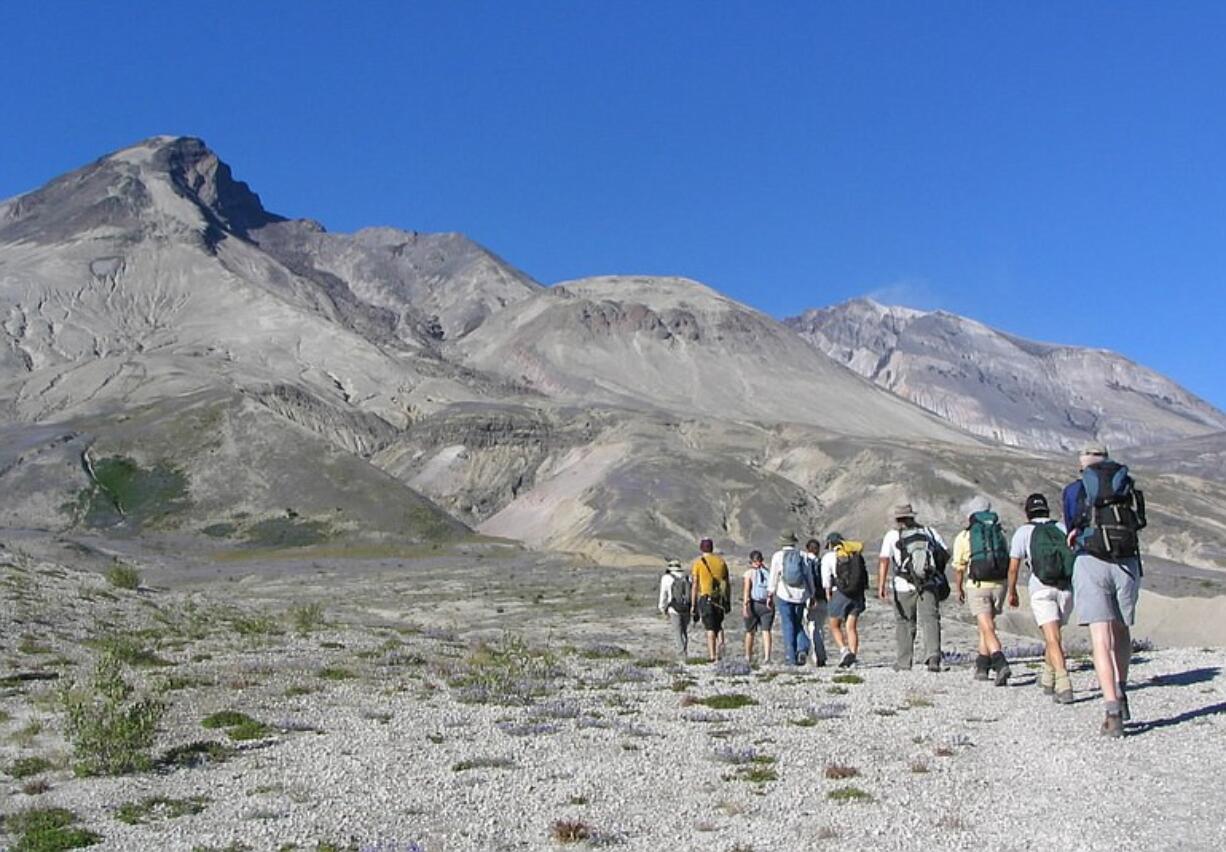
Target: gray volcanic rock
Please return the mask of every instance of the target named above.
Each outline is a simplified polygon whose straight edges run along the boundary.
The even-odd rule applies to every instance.
[[[1050,450],[1072,450],[1091,438],[1113,447],[1143,445],[1179,439],[1226,429],[1226,415],[1163,376],[1111,352],[1033,342],[994,330],[976,321],[943,312],[925,312],[858,299],[834,307],[808,311],[785,322],[824,353],[879,384],[975,434],[1016,446]]]
[[[446,352],[480,369],[500,375],[557,400],[706,415],[717,419],[807,423],[843,433],[870,436],[904,435],[972,444],[970,436],[890,394],[882,392],[803,343],[779,323],[696,282],[678,278],[604,277],[564,283],[506,308]]]

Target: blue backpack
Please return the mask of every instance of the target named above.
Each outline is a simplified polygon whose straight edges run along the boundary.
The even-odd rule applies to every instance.
[[[753,569],[754,573],[751,579],[751,600],[757,602],[762,603],[767,601],[769,596],[769,570],[764,566]]]
[[[797,549],[788,549],[783,551],[782,581],[786,584],[793,587],[805,587],[806,581],[804,558]]]
[[[1112,461],[1104,461],[1086,467],[1081,474],[1084,493],[1077,524],[1081,531],[1077,543],[1088,553],[1106,560],[1114,560],[1138,556],[1140,552],[1138,532],[1146,526],[1145,503],[1143,492],[1136,488],[1127,467]]]

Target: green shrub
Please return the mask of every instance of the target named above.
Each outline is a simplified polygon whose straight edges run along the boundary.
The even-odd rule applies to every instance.
[[[342,666],[329,666],[321,669],[318,674],[320,678],[328,680],[342,680],[353,679],[358,676],[351,670]]]
[[[123,563],[116,562],[106,570],[105,576],[110,585],[114,587],[133,591],[139,587],[141,579],[139,572],[134,568]]]
[[[144,824],[156,819],[172,819],[186,815],[197,814],[204,810],[205,806],[210,800],[205,797],[193,797],[189,799],[177,799],[158,796],[153,796],[137,801],[124,803],[117,809],[115,816],[119,821],[132,825]]]
[[[52,768],[53,764],[46,758],[39,756],[20,758],[8,767],[7,773],[14,779],[24,779],[40,774]]]
[[[66,715],[65,733],[72,746],[76,762],[74,768],[79,775],[115,775],[148,769],[153,763],[146,750],[152,745],[157,726],[167,708],[164,703],[147,696],[132,699],[132,688],[123,678],[119,661],[111,654],[103,654],[97,662],[92,682],[86,689],[77,689],[72,683],[60,693],[61,705]]]
[[[692,703],[704,705],[712,709],[721,710],[728,710],[737,709],[747,706],[757,705],[757,701],[748,695],[735,693],[719,694],[703,698],[697,699]]]
[[[306,636],[323,624],[324,606],[318,602],[291,606],[288,611],[289,618],[296,632],[301,636]]]
[[[840,802],[869,802],[873,801],[873,796],[866,791],[854,786],[846,786],[832,790],[827,794],[829,799]]]
[[[78,817],[72,812],[63,808],[41,808],[22,811],[8,816],[4,824],[8,835],[18,838],[10,848],[11,852],[54,852],[91,846],[101,841],[101,836],[89,830],[73,827]]]
[[[214,713],[202,719],[201,725],[208,729],[217,729],[228,728],[256,721],[247,714],[236,711],[227,710]]]

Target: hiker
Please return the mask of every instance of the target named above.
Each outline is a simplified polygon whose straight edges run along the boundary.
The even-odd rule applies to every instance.
[[[1009,548],[997,514],[992,511],[987,497],[975,496],[962,509],[967,526],[955,537],[953,548],[953,563],[958,600],[967,606],[978,627],[978,652],[975,663],[974,680],[989,681],[989,669],[996,686],[1006,686],[1011,672],[996,633],[995,617],[1003,612],[1009,571]]]
[[[881,600],[893,598],[896,618],[896,654],[895,671],[909,670],[912,665],[917,626],[922,629],[925,660],[929,672],[940,672],[942,662],[939,603],[949,595],[949,586],[944,572],[948,554],[944,541],[935,530],[917,524],[913,507],[908,503],[896,506],[891,514],[895,526],[884,535],[879,555],[878,576],[878,593]],[[892,581],[887,585],[887,575],[892,568]]]
[[[1105,703],[1105,716],[1100,732],[1111,737],[1124,736],[1123,723],[1131,719],[1126,689],[1131,650],[1131,634],[1142,577],[1138,532],[1146,526],[1144,497],[1130,476],[1127,467],[1109,459],[1107,448],[1096,443],[1083,448],[1078,458],[1082,476],[1064,488],[1062,499],[1065,525],[1069,531],[1067,541],[1074,554],[1073,589],[1079,623],[1089,626],[1095,671]]]
[[[813,664],[817,667],[824,667],[827,663],[827,655],[823,632],[827,616],[827,599],[824,587],[820,580],[821,544],[817,539],[811,538],[806,542],[804,555],[807,561],[807,570],[813,579],[813,591],[805,610],[805,632],[811,647]]]
[[[722,647],[719,641],[725,615],[730,606],[730,592],[728,567],[723,557],[714,553],[713,540],[704,537],[699,543],[700,557],[693,562],[692,569],[694,592],[691,605],[695,620],[700,617],[706,630],[708,658],[711,662],[715,662]]]
[[[1063,523],[1051,518],[1047,499],[1041,492],[1027,496],[1023,506],[1028,521],[1016,530],[1011,540],[1008,585],[1008,602],[1011,607],[1018,607],[1017,584],[1020,566],[1024,563],[1030,571],[1028,590],[1032,614],[1043,635],[1045,647],[1044,663],[1037,682],[1058,704],[1072,704],[1075,698],[1062,645],[1061,628],[1067,624],[1073,608],[1072,578],[1073,574],[1073,555],[1067,543],[1067,532]]]
[[[769,601],[779,616],[786,663],[793,666],[802,665],[809,652],[809,640],[804,631],[803,622],[806,604],[814,595],[814,576],[808,561],[796,547],[798,539],[794,533],[788,532],[779,537],[780,549],[772,555],[769,584]]]
[[[762,636],[763,664],[769,663],[772,650],[772,629],[774,618],[774,610],[770,602],[769,587],[770,570],[765,566],[762,552],[754,549],[750,554],[750,568],[743,574],[742,593],[743,604],[742,613],[745,630],[744,648],[747,662],[752,662],[755,635],[760,632]]]
[[[840,655],[839,668],[851,668],[856,664],[859,649],[858,618],[866,609],[865,592],[868,585],[868,575],[863,556],[863,546],[861,542],[845,540],[841,533],[833,532],[826,536],[826,550],[821,561],[821,580],[828,602],[828,615],[831,634],[838,646]]]
[[[669,559],[660,581],[658,609],[669,620],[680,659],[684,662],[688,655],[688,631],[691,615],[692,584],[690,576],[685,573],[678,559]]]

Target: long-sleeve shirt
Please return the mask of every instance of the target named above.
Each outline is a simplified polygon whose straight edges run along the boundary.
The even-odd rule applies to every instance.
[[[658,608],[661,613],[665,613],[669,611],[669,606],[672,600],[672,593],[673,583],[679,581],[684,581],[687,579],[684,573],[679,569],[670,569],[663,574],[660,581]]]
[[[770,593],[780,600],[795,603],[804,603],[809,599],[815,597],[815,577],[811,562],[801,553],[801,567],[804,578],[803,586],[792,586],[783,581],[784,553],[788,551],[792,551],[796,549],[789,545],[774,553],[771,560],[769,587]]]

